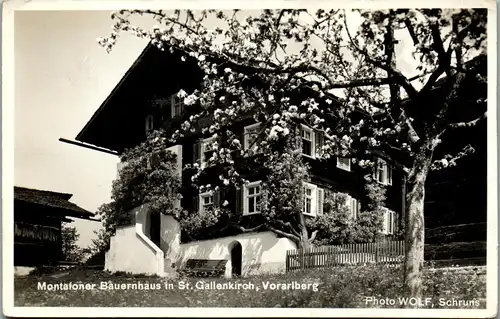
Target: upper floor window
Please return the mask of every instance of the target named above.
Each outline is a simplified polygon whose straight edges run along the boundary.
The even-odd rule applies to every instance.
[[[184,106],[182,99],[177,96],[177,93],[170,96],[171,113],[171,117],[173,118],[182,115]]]
[[[383,226],[382,233],[390,235],[394,234],[396,231],[396,213],[384,207],[383,210],[384,213],[383,218]]]
[[[385,185],[392,185],[392,169],[387,163],[384,159],[376,158],[375,168],[373,172],[373,178],[378,182]]]
[[[300,129],[300,134],[302,141],[302,154],[310,157],[318,159],[323,157],[324,134],[322,132],[314,130],[306,125],[302,125]]]
[[[350,158],[347,158],[337,157],[337,167],[342,169],[345,170],[350,171],[351,167],[351,162]]]
[[[154,128],[154,119],[153,115],[147,115],[145,119],[145,129],[146,133],[150,133]]]
[[[262,195],[261,181],[257,181],[248,184],[244,186],[243,193],[244,202],[243,211],[243,215],[249,215],[261,213]]]
[[[208,163],[208,161],[212,156],[215,150],[214,149],[214,144],[215,140],[214,136],[209,138],[203,139],[201,142],[201,163]]]
[[[244,130],[244,149],[246,150],[251,149],[252,153],[256,153],[261,152],[261,150],[258,144],[259,140],[259,135],[261,128],[261,127],[260,123],[256,123],[245,127]]]
[[[313,130],[310,128],[304,125],[303,124],[301,128],[302,148],[302,153],[307,156],[314,157],[315,153],[314,152],[314,148],[315,144],[314,143],[314,139],[315,135]]]

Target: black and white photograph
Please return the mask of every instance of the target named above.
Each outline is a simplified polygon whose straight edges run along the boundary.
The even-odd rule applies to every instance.
[[[490,1],[441,1],[412,3],[411,7],[388,1],[345,3],[273,1],[263,3],[119,1],[112,3],[89,1],[4,2],[3,49],[3,170],[3,246],[3,308],[6,316],[273,316],[492,317],[498,313],[496,59],[496,2]]]

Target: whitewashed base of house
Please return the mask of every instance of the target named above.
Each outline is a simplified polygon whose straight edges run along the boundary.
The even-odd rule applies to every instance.
[[[243,277],[253,275],[268,273],[284,273],[286,270],[286,251],[292,249],[296,249],[296,245],[291,241],[285,238],[278,238],[273,232],[255,232],[241,235],[225,237],[209,240],[190,242],[191,243],[181,244],[179,259],[179,267],[183,267],[188,259],[227,259],[225,278],[231,277],[232,266],[231,255],[231,250],[237,242],[242,246],[242,265],[241,274]]]
[[[169,257],[157,246],[152,242],[142,230],[143,225],[139,222],[134,226],[120,227],[112,238],[110,248],[106,255],[105,270],[112,272],[122,271],[137,274],[144,274],[174,277],[176,268],[182,268],[189,259],[227,259],[225,277],[230,279],[232,270],[231,251],[235,244],[240,243],[242,250],[242,263],[241,276],[248,276],[269,273],[284,273],[286,269],[286,251],[290,249],[296,249],[296,244],[285,238],[278,238],[273,232],[266,232],[252,233],[201,241],[197,241],[179,245],[175,257],[171,251]],[[169,245],[176,246],[177,236],[173,236],[176,241],[166,242],[162,241],[162,245]],[[170,218],[171,226],[177,222]],[[175,225],[168,228],[179,229]],[[172,260],[175,268],[170,267]]]

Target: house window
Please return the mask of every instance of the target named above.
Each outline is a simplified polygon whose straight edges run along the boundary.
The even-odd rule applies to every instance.
[[[337,167],[347,171],[350,171],[350,166],[351,162],[350,158],[347,158],[337,157]]]
[[[317,212],[316,206],[317,194],[317,186],[309,183],[304,183],[303,190],[303,204],[302,211],[304,215],[315,216],[316,216]]]
[[[396,229],[396,213],[386,208],[383,208],[384,213],[383,220],[383,227],[382,231],[384,234],[391,235],[395,233]]]
[[[202,214],[203,213],[207,211],[214,206],[214,198],[213,193],[209,192],[207,192],[199,195],[199,201],[200,205],[199,210]]]
[[[261,206],[262,194],[261,181],[256,181],[244,186],[244,208],[243,215],[247,215],[258,214],[261,212]]]
[[[255,123],[257,124],[250,125],[245,127],[244,132],[244,149],[247,150],[251,148],[253,153],[257,153],[261,151],[258,144],[259,140],[257,140],[258,136],[259,132],[260,134],[261,127],[260,123]]]
[[[202,140],[201,145],[201,162],[203,163],[207,163],[208,161],[212,156],[215,150],[214,151],[214,146],[215,138],[211,137],[206,139]]]
[[[361,208],[360,202],[355,198],[348,194],[342,193],[336,193],[334,194],[335,198],[341,198],[345,199],[344,205],[348,208],[349,215],[352,219],[356,220],[358,218]]]
[[[154,128],[154,119],[153,115],[147,115],[145,119],[145,129],[146,133],[150,133]]]
[[[178,94],[174,94],[170,96],[171,112],[171,114],[172,118],[183,115],[182,114],[184,105],[182,101],[177,95]]]
[[[302,126],[301,130],[302,146],[302,153],[305,155],[312,157],[314,156],[314,131],[308,127],[303,125]]]
[[[373,178],[378,182],[385,185],[392,185],[392,169],[384,160],[380,158],[376,160],[376,165],[373,174]]]

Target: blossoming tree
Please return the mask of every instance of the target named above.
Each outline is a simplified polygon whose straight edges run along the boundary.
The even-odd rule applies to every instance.
[[[429,170],[449,167],[473,149],[467,146],[462,152],[435,159],[433,155],[443,139],[453,137],[453,130],[474,126],[486,117],[484,97],[477,97],[471,104],[482,106],[482,113],[464,116],[457,105],[464,85],[485,83],[485,74],[480,72],[481,55],[486,52],[486,10],[446,10],[436,9],[394,10],[319,10],[313,13],[306,10],[265,10],[248,14],[235,10],[230,12],[214,10],[196,12],[186,11],[122,10],[111,15],[115,22],[111,36],[98,40],[107,50],[111,50],[121,32],[129,32],[136,36],[148,39],[161,50],[175,50],[183,53],[182,60],[194,59],[204,73],[202,88],[188,92],[181,90],[178,94],[187,106],[202,106],[201,111],[194,113],[169,138],[172,142],[192,129],[201,117],[213,118],[212,126],[205,128],[217,136],[213,146],[216,151],[209,161],[224,164],[225,170],[220,177],[224,184],[240,184],[244,182],[234,164],[233,151],[247,152],[228,128],[238,117],[251,111],[264,124],[254,145],[270,156],[294,156],[276,153],[272,142],[293,134],[291,123],[298,121],[305,123],[324,134],[322,150],[325,156],[355,157],[359,166],[371,166],[375,155],[404,172],[408,188],[404,218],[406,228],[405,285],[407,294],[418,297],[422,294],[422,277],[424,241],[424,187]],[[136,15],[148,15],[159,25],[145,30],[132,22]],[[412,48],[402,60],[397,49],[399,45]],[[289,98],[285,92],[305,91],[298,100]],[[311,235],[292,231],[285,234],[308,240]],[[413,61],[415,67],[402,71],[400,61]],[[193,181],[207,168],[197,165]],[[358,21],[354,27],[351,21]]]

